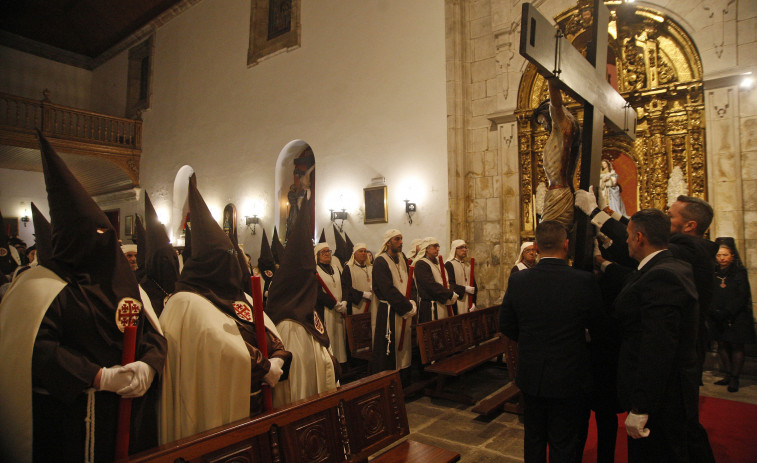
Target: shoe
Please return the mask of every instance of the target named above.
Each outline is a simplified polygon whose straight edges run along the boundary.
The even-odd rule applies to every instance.
[[[737,376],[733,376],[735,377],[731,377],[730,382],[727,388],[728,392],[732,392],[730,393],[737,392],[739,389],[739,377]]]
[[[731,378],[729,374],[722,379],[713,383],[713,384],[718,385],[729,385]]]

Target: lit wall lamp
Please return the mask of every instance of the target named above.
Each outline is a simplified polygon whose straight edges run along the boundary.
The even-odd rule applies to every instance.
[[[260,219],[256,216],[258,215],[253,215],[252,217],[248,216],[246,216],[246,224],[248,228],[252,225],[252,234],[255,235],[256,233],[256,225],[260,223]]]
[[[339,227],[338,227],[340,232],[344,231],[343,230],[343,224],[344,220],[346,220],[348,216],[348,214],[344,208],[341,211],[341,212],[330,209],[330,219],[333,223],[337,220],[341,220]]]
[[[21,203],[24,208],[23,215],[20,219],[20,220],[24,225],[25,228],[30,221],[30,219],[28,214],[28,210],[24,204],[25,203]]]
[[[408,217],[409,224],[412,225],[413,221],[412,220],[412,216],[416,211],[416,203],[410,202],[410,200],[406,199],[405,198],[406,208],[406,213]]]

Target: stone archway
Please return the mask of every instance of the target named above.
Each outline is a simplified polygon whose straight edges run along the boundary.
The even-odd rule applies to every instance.
[[[691,38],[675,21],[661,12],[648,7],[632,4],[610,5],[610,29],[608,35],[608,78],[638,113],[637,141],[631,142],[605,130],[602,156],[611,160],[623,155],[633,162],[637,176],[635,202],[629,209],[634,210],[649,207],[665,208],[670,177],[675,167],[680,167],[688,194],[706,198],[706,179],[703,88],[701,59]],[[521,238],[532,236],[537,220],[537,188],[545,179],[540,157],[548,134],[531,120],[532,111],[548,96],[547,83],[529,63],[521,79],[516,110],[520,162]],[[588,27],[591,23],[590,10],[576,6],[554,17],[562,31],[581,52],[585,50]],[[568,98],[568,107],[582,122],[583,114],[581,105]]]

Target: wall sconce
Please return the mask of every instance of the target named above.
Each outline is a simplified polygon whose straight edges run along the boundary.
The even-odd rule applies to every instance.
[[[30,218],[26,215],[22,217],[21,216],[20,220],[24,225],[24,227],[26,227],[28,222],[30,222]]]
[[[333,223],[337,220],[341,220],[339,227],[338,227],[340,232],[344,231],[343,230],[343,224],[344,220],[346,220],[348,216],[348,214],[345,209],[341,209],[341,212],[330,209],[330,219]]]
[[[244,217],[246,218],[246,224],[248,228],[252,225],[252,235],[256,235],[256,225],[260,223],[260,219],[256,216],[258,215],[253,215],[252,217],[248,216]]]
[[[409,224],[412,225],[413,221],[412,220],[412,216],[416,211],[416,203],[411,202],[407,199],[405,199],[406,206],[406,210],[405,211],[408,217]]]

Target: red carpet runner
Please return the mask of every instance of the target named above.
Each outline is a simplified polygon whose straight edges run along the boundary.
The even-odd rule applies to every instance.
[[[716,462],[721,463],[757,463],[757,405],[709,397],[700,396],[700,421],[706,430],[715,456]],[[619,424],[615,463],[627,462],[626,432],[623,423],[625,419],[625,414],[619,416]],[[596,463],[596,428],[593,413],[583,459],[584,463]]]

